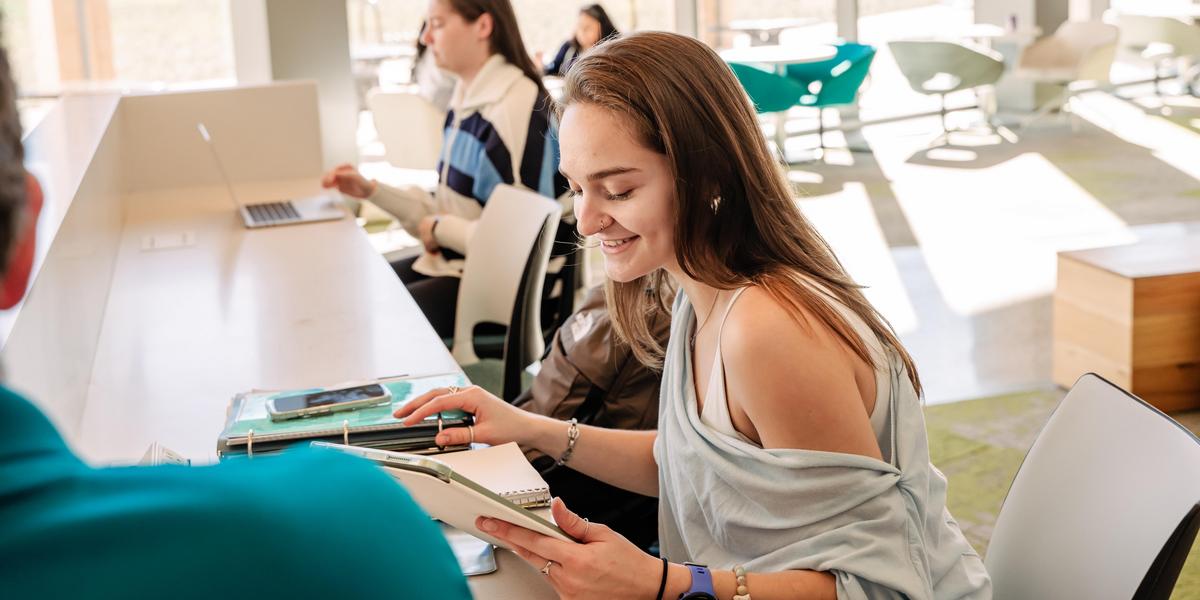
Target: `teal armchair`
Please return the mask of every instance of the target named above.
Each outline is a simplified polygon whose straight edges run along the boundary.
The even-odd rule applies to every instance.
[[[773,113],[786,111],[798,104],[806,89],[791,79],[749,64],[728,63],[754,105],[758,113]]]
[[[776,123],[775,140],[778,152],[783,161],[787,163],[785,143],[787,138],[786,129],[786,112],[798,103],[800,98],[805,92],[804,88],[788,77],[761,69],[753,65],[737,63],[728,64],[746,92],[758,113],[773,113],[777,114]]]
[[[787,65],[787,77],[797,83],[805,90],[797,105],[818,108],[818,132],[820,149],[824,151],[824,108],[853,104],[863,83],[867,76],[876,51],[873,46],[851,42],[842,42],[836,45],[837,53],[833,58],[824,61]]]

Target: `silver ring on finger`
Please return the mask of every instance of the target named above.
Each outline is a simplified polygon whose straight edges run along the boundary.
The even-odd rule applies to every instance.
[[[468,425],[468,429],[470,438],[469,444],[472,445],[475,443],[475,436],[473,428],[473,425]]]
[[[581,538],[586,539],[590,528],[590,521],[589,519],[585,517],[584,519],[585,523],[585,527],[584,531],[581,536]]]
[[[549,559],[545,566],[540,569],[541,574],[545,576],[549,576],[551,566],[555,563]]]
[[[462,389],[457,386],[448,386],[448,394],[456,394],[460,392],[461,390]]]

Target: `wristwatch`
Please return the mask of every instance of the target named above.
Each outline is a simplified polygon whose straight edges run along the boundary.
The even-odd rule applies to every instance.
[[[683,563],[689,569],[691,576],[691,585],[688,591],[680,596],[680,600],[717,600],[713,585],[711,573],[705,565],[700,565],[692,563]]]

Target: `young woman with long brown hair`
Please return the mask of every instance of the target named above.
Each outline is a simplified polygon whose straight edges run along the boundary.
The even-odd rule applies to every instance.
[[[711,49],[694,39],[667,33],[642,33],[601,44],[579,60],[567,76],[561,108],[562,169],[572,185],[580,234],[601,240],[613,321],[643,361],[663,368],[658,432],[611,431],[524,414],[478,388],[433,391],[397,413],[414,421],[442,409],[461,408],[476,414],[474,438],[490,444],[514,440],[549,454],[590,476],[660,499],[661,563],[600,524],[587,523],[556,501],[553,516],[578,543],[561,542],[502,522],[482,519],[479,526],[516,546],[520,555],[541,570],[564,598],[696,598],[989,598],[992,590],[982,563],[945,508],[945,479],[930,465],[915,367],[892,331],[842,269],[831,250],[798,210],[785,176],[773,161],[751,104],[730,70]],[[647,314],[670,302],[675,285],[670,342],[664,350],[647,333]],[[441,443],[463,443],[472,432],[446,432]]]
[[[322,184],[354,197],[367,199],[396,216],[404,227],[423,242],[425,252],[418,257],[399,260],[391,264],[437,332],[445,338],[453,335],[456,300],[466,249],[484,205],[497,184],[518,185],[555,199],[567,188],[557,169],[558,152],[549,96],[541,82],[541,73],[527,53],[510,0],[430,0],[427,22],[421,37],[438,66],[458,78],[444,127],[443,146],[438,164],[439,184],[434,196],[416,186],[396,188],[365,179],[351,164],[339,165],[324,176]]]

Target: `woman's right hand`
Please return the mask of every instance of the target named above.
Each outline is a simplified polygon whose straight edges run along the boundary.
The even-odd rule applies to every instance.
[[[325,188],[336,188],[342,193],[355,198],[366,199],[374,193],[377,184],[361,175],[353,165],[344,162],[322,176],[321,185]]]
[[[534,415],[515,407],[477,386],[471,386],[454,392],[449,388],[437,388],[414,399],[395,411],[394,416],[403,420],[405,425],[411,426],[438,412],[458,409],[474,415],[473,433],[475,442],[497,445],[513,441],[525,444],[524,437],[529,434]],[[438,446],[465,445],[471,442],[471,431],[464,427],[444,429],[436,438]]]

